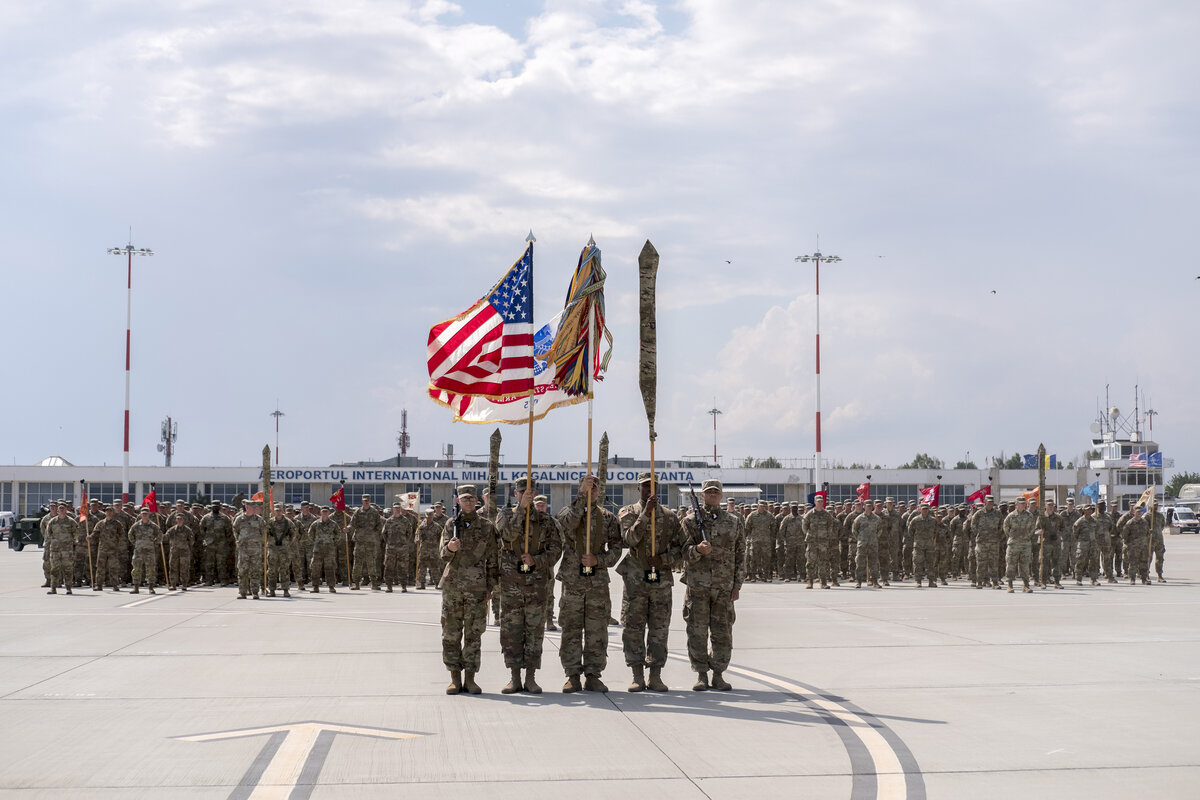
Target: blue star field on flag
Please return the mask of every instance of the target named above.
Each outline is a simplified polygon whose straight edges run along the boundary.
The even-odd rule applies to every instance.
[[[532,262],[532,252],[527,250],[525,256],[515,264],[487,297],[488,302],[507,323],[532,322],[532,294],[529,278]]]

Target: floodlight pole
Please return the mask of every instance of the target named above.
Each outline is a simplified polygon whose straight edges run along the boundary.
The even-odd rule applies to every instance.
[[[815,443],[816,447],[814,476],[815,492],[823,491],[822,474],[821,403],[820,384],[820,325],[819,304],[820,268],[821,262],[832,263],[841,262],[841,258],[835,255],[823,255],[819,250],[812,254],[797,256],[794,260],[801,263],[814,263],[816,280],[816,331],[815,348],[816,404],[815,427]]]
[[[132,255],[152,256],[153,252],[146,248],[134,248],[131,239],[125,247],[111,248],[106,252],[115,255],[127,254],[127,314],[125,370],[124,422],[122,482],[122,503],[129,502],[129,456],[130,424],[130,373],[131,351],[131,307]]]

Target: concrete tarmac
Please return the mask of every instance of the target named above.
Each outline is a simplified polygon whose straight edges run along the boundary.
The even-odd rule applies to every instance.
[[[686,655],[681,587],[676,587],[666,693],[630,694],[618,627],[610,627],[609,694],[562,695],[557,633],[548,633],[539,695],[500,695],[506,679],[495,626],[485,633],[480,696],[445,696],[437,591],[348,591],[238,601],[233,588],[200,588],[149,595],[80,590],[48,597],[41,584],[41,551],[0,549],[0,797],[109,798],[460,798],[476,791],[497,798],[785,798],[1200,797],[1200,753],[1195,736],[1200,707],[1200,536],[1167,537],[1167,584],[1075,586],[1014,595],[953,581],[949,587],[808,590],[798,583],[747,584],[737,605],[730,692],[695,693]],[[613,574],[614,614],[620,608],[620,578]]]

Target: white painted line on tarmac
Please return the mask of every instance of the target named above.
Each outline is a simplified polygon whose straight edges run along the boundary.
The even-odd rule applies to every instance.
[[[168,595],[156,595],[158,594],[120,606],[120,608],[125,608],[125,609],[137,607],[149,603],[153,602],[167,596]]]

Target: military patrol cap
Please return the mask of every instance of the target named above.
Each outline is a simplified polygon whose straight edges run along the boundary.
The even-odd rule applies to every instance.
[[[331,506],[327,505],[320,505],[318,509],[322,512],[331,512],[332,510]]]
[[[435,508],[444,508],[444,504],[442,501],[438,501],[433,504],[434,509]]]
[[[394,508],[399,507],[403,508],[403,504],[399,501],[398,500],[393,502],[392,507]]]
[[[652,476],[649,471],[645,471],[638,474],[637,479],[638,484],[648,483],[652,481]]]
[[[895,502],[895,498],[892,496],[888,496],[885,498],[885,502]]]
[[[372,499],[372,495],[369,493],[365,493],[361,495],[361,498],[366,499]]]
[[[458,487],[456,491],[456,496],[460,498],[463,497],[477,497],[477,490],[475,485],[467,484],[463,484]]]
[[[994,503],[994,496],[991,494],[987,494],[984,498],[985,501],[993,501]]]
[[[273,510],[277,510],[281,511],[284,510],[284,505],[281,503],[275,503],[273,507],[275,509]]]
[[[92,498],[89,500],[89,504],[94,504],[99,505],[101,501],[97,498]]]
[[[723,485],[721,481],[717,479],[708,479],[703,482],[701,488],[702,492],[714,489],[723,492]]]
[[[521,475],[513,480],[512,485],[519,491],[525,491],[529,488],[534,488],[529,484],[533,483],[528,475]]]
[[[432,507],[428,507],[430,508],[426,508],[424,513],[428,516],[432,516],[434,512],[434,508]]]
[[[1095,510],[1093,505],[1089,504],[1082,506],[1082,510],[1085,512],[1090,512]]]
[[[175,501],[175,505],[179,506],[180,505],[187,506],[187,501],[184,499],[178,499]]]
[[[930,506],[928,502],[923,501],[919,503],[919,508],[930,508]]]
[[[534,503],[541,502],[545,503],[548,502],[548,497],[544,495],[537,495],[534,499]]]
[[[792,501],[788,504],[790,508],[798,508],[800,504],[796,501]]]

